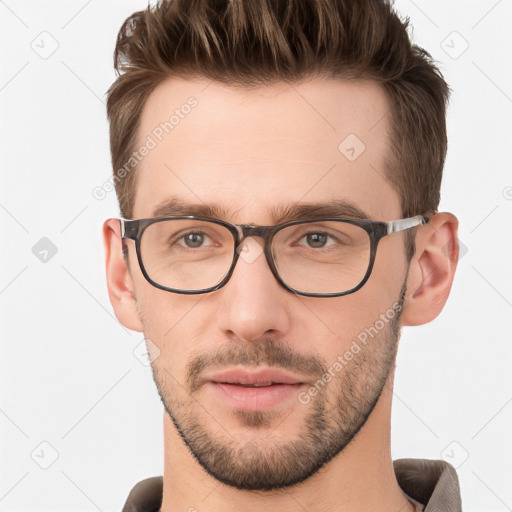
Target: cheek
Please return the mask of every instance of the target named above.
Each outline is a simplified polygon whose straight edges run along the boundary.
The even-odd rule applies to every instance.
[[[407,270],[407,262],[405,252],[405,247],[400,233],[396,233],[382,239],[378,247],[370,281],[368,284],[376,291],[380,288],[384,292],[394,292],[398,293],[405,278]],[[387,295],[383,293],[384,299]]]
[[[182,352],[184,346],[190,338],[190,332],[191,327],[187,317],[189,312],[193,309],[198,300],[197,298],[183,300],[181,295],[173,294],[153,287],[147,283],[139,283],[143,286],[136,286],[136,298],[142,322],[145,337],[150,339],[158,348],[162,356],[168,361],[170,356],[174,361]]]
[[[339,354],[345,351],[358,336],[381,319],[381,315],[395,315],[397,310],[397,303],[405,275],[401,275],[399,263],[395,262],[394,266],[381,265],[375,267],[369,280],[359,291],[343,297],[320,299],[305,301],[296,309],[292,322],[294,334],[290,338],[295,345],[304,351],[312,351],[317,353],[328,362],[335,359]]]
[[[345,297],[326,299],[324,304],[311,307],[317,318],[321,320],[322,326],[327,338],[334,341],[334,345],[329,344],[337,349],[341,349],[349,345],[352,339],[369,324],[374,322],[374,317],[378,317],[379,313],[382,308],[381,303],[377,296],[360,291]],[[309,325],[306,329],[318,332],[319,327],[319,321],[310,315]],[[310,345],[313,340],[309,340]]]

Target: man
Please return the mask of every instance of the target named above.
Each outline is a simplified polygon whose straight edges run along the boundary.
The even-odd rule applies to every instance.
[[[128,17],[118,36],[114,64],[121,73],[109,91],[108,104],[114,177],[122,219],[108,219],[104,225],[108,290],[117,318],[127,328],[144,333],[156,385],[164,406],[165,474],[139,482],[128,496],[124,511],[369,511],[461,511],[458,481],[453,467],[442,461],[412,459],[390,460],[390,419],[395,361],[401,325],[423,325],[439,315],[448,297],[458,259],[457,220],[452,214],[436,212],[446,149],[445,114],[449,88],[425,51],[411,45],[404,24],[384,0],[168,0]]]

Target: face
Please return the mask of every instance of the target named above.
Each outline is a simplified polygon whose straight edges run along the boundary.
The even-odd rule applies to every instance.
[[[133,241],[127,241],[131,282],[143,331],[148,342],[154,378],[165,408],[177,431],[201,466],[213,477],[238,489],[267,490],[294,485],[308,478],[347,446],[368,419],[392,374],[400,328],[400,313],[408,274],[402,233],[387,236],[380,242],[372,275],[362,289],[345,297],[323,298],[299,296],[283,288],[274,277],[263,255],[257,252],[262,240],[250,239],[245,248],[255,256],[239,259],[229,282],[220,290],[200,295],[173,294],[153,287],[145,280],[138,265]],[[153,217],[155,212],[185,215],[206,207],[233,224],[273,225],[279,220],[275,213],[297,204],[351,203],[374,220],[390,221],[401,217],[398,197],[383,176],[388,144],[388,100],[378,85],[369,81],[339,81],[317,79],[291,87],[285,83],[243,92],[210,82],[173,79],[161,84],[151,95],[144,108],[139,132],[140,146],[151,137],[156,143],[141,162],[137,180],[133,219]],[[294,377],[300,384],[274,385],[273,392],[211,383],[213,374],[235,368],[251,372],[268,368],[279,369]],[[179,108],[171,129],[163,130],[161,125]],[[180,210],[161,208],[171,199],[181,204]]]

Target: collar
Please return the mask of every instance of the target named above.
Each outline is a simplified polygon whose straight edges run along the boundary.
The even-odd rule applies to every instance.
[[[398,483],[404,492],[418,502],[425,505],[423,512],[434,512],[442,510],[444,512],[461,512],[461,499],[458,478],[454,466],[442,460],[404,458],[393,461],[393,465]],[[138,482],[131,491],[121,512],[159,512],[162,500],[163,486],[163,476],[154,476]]]

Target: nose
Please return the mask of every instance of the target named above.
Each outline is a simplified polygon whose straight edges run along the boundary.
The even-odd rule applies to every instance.
[[[264,254],[261,240],[250,237],[245,239],[239,250],[240,255],[232,275],[227,284],[219,291],[222,295],[222,304],[218,312],[219,325],[226,335],[234,335],[246,341],[256,340],[267,334],[285,334],[290,324],[290,303],[293,295],[282,287],[272,273]]]

